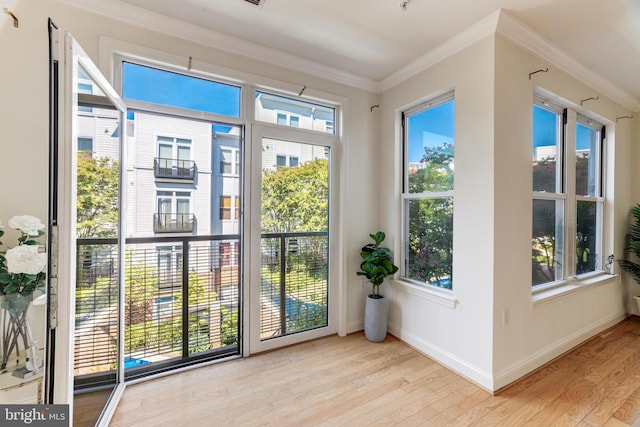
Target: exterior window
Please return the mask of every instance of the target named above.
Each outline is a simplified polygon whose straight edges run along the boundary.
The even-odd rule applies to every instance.
[[[239,196],[220,196],[220,219],[222,220],[239,219]]]
[[[155,216],[154,230],[157,232],[190,232],[194,230],[194,216],[190,212],[190,204],[191,196],[190,192],[170,191],[157,191],[157,213]]]
[[[228,220],[231,219],[231,197],[229,196],[220,196],[220,219],[224,220]]]
[[[191,139],[160,136],[157,138],[158,146],[158,153],[156,175],[157,177],[174,178],[183,178],[194,179],[194,163],[191,159]]]
[[[273,94],[262,92],[256,92],[255,117],[257,121],[272,123],[284,126],[307,129],[333,134],[335,131],[335,108],[327,106],[312,103],[298,99],[289,98]]]
[[[77,140],[78,148],[77,146],[78,152],[82,153],[82,155],[88,157],[92,157],[93,151],[93,140],[92,138],[88,138],[79,137]]]
[[[452,289],[453,223],[454,179],[454,100],[452,93],[414,108],[403,113],[404,140],[403,197],[404,226],[403,239],[403,277],[411,281],[443,288]]]
[[[297,156],[277,155],[276,158],[276,165],[286,167],[286,166],[291,167],[295,167],[299,165],[299,159]]]
[[[220,152],[220,173],[223,174],[231,174],[232,172],[232,167],[231,163],[232,157],[232,151],[228,149],[221,149]]]
[[[532,286],[552,284],[574,276],[602,270],[602,225],[604,206],[602,175],[602,158],[604,127],[570,109],[564,109],[537,97],[533,109],[533,201],[532,224]]]

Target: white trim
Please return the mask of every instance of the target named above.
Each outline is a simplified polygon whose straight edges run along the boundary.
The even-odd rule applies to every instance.
[[[458,301],[454,296],[452,291],[442,289],[429,285],[420,286],[405,280],[399,279],[397,280],[392,280],[391,284],[394,291],[400,291],[420,298],[429,301],[439,304],[448,308],[455,309]]]
[[[535,306],[544,303],[578,292],[593,288],[595,286],[605,285],[614,282],[620,284],[620,275],[605,274],[604,272],[595,272],[578,277],[574,277],[568,280],[560,282],[547,286],[541,285],[543,288],[534,289],[531,299],[531,303]]]
[[[626,315],[625,311],[620,311],[608,317],[595,322],[579,330],[572,334],[554,342],[526,358],[517,362],[495,374],[493,381],[495,390],[502,388],[516,381],[531,372],[574,348],[603,331],[611,327],[625,319]]]
[[[435,65],[470,46],[496,31],[499,20],[502,10],[499,9],[494,12],[480,21],[459,33],[447,41],[391,74],[379,82],[378,91],[382,92],[391,88],[425,70]]]
[[[416,335],[408,333],[404,331],[396,325],[389,323],[389,333],[390,333],[432,359],[457,373],[478,385],[490,391],[495,390],[493,377],[490,372],[485,371],[475,366],[447,351],[431,343]]]
[[[612,99],[632,111],[640,111],[640,100],[629,94],[598,74],[592,71],[575,60],[557,46],[518,20],[506,11],[501,10],[497,28],[497,32],[504,35],[521,46],[549,61],[553,65]]]
[[[260,61],[323,78],[368,91],[375,92],[378,85],[376,81],[345,71],[262,45],[242,40],[223,33],[207,29],[115,0],[106,1],[102,0],[57,0],[61,3],[85,10],[91,13],[101,15],[156,32],[160,29],[171,28],[169,35],[216,49],[251,58]]]
[[[311,75],[356,88],[376,93],[381,93],[472,45],[492,33],[499,33],[547,60],[554,65],[632,111],[640,111],[640,100],[631,95],[576,61],[558,47],[502,9],[497,10],[486,17],[410,63],[379,81],[356,75],[352,73],[302,58],[257,44],[241,40],[225,34],[209,30],[114,0],[109,1],[93,0],[56,0],[61,3],[154,31],[160,28],[171,28],[170,35],[196,43]],[[292,93],[297,93],[298,87]],[[101,57],[100,66],[103,62]]]

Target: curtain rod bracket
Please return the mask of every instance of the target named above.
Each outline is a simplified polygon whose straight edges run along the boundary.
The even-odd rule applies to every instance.
[[[302,95],[306,89],[307,87],[305,84],[301,89],[298,94],[298,96],[302,96]]]
[[[10,16],[13,20],[13,26],[16,28],[20,27],[19,26],[19,21],[17,17],[9,10],[5,7],[6,8],[3,8],[4,13]]]
[[[586,98],[580,101],[580,102],[581,107],[584,103],[585,102],[589,101],[590,100],[599,100],[599,96],[594,96],[596,97],[592,97]]]
[[[537,73],[543,72],[545,73],[549,71],[548,67],[544,68],[546,69],[539,69],[533,72],[529,73],[529,80],[531,80],[532,76],[533,75]]]
[[[378,108],[381,106],[378,104],[374,105],[373,104],[370,108],[371,113],[372,112],[374,108]]]
[[[188,71],[191,71],[192,67],[192,60],[193,60],[192,56],[189,56],[188,65],[187,67]]]

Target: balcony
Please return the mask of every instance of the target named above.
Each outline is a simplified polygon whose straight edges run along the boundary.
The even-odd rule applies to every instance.
[[[195,218],[194,214],[172,213],[156,213],[154,216],[154,225],[153,229],[155,233],[189,233],[194,231]]]
[[[154,158],[154,167],[155,177],[158,179],[173,179],[189,181],[193,181],[195,178],[195,174],[196,166],[194,161],[162,158]]]

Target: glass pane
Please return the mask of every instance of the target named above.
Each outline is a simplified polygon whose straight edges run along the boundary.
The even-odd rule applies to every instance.
[[[599,175],[601,146],[600,139],[600,132],[590,128],[579,122],[576,127],[576,195],[596,197],[600,196]]]
[[[453,190],[454,182],[454,99],[407,117],[406,122],[407,177],[408,193],[417,193]]]
[[[576,274],[582,274],[594,271],[599,267],[597,262],[598,256],[596,252],[597,236],[597,202],[587,201],[577,201],[577,208],[576,260]]]
[[[406,256],[406,274],[408,278],[442,288],[452,289],[453,205],[453,198],[411,200],[407,200],[406,212],[408,212],[408,224],[405,239],[407,243]]]
[[[239,87],[149,67],[125,62],[123,66],[123,98],[128,99],[193,110],[236,117],[240,117],[240,91]]]
[[[564,206],[564,202],[560,200],[537,200],[533,199],[533,206],[532,254],[532,284],[534,285],[561,280],[564,276],[562,263],[564,248],[562,239],[564,223],[563,218]]]
[[[334,133],[335,110],[334,108],[299,100],[262,92],[256,92],[255,113],[256,120],[271,123],[299,128],[315,130],[328,133]]]
[[[160,144],[159,147],[159,158],[167,160],[172,159],[173,154],[172,151],[172,145]]]
[[[534,104],[533,111],[533,183],[533,191],[557,193],[562,192],[561,181],[562,176],[561,171],[561,162],[556,162],[557,154],[562,152],[561,147],[560,128],[561,116],[556,113],[538,106]]]
[[[306,145],[295,142],[263,138],[262,148],[261,245],[260,335],[262,340],[325,326],[328,321],[328,253],[329,153],[324,146]],[[298,166],[283,168],[274,165],[274,152],[288,153],[284,157],[294,153],[301,153]]]
[[[190,147],[186,146],[178,146],[178,160],[187,161],[191,160],[190,159]],[[184,166],[179,166],[182,167]]]

